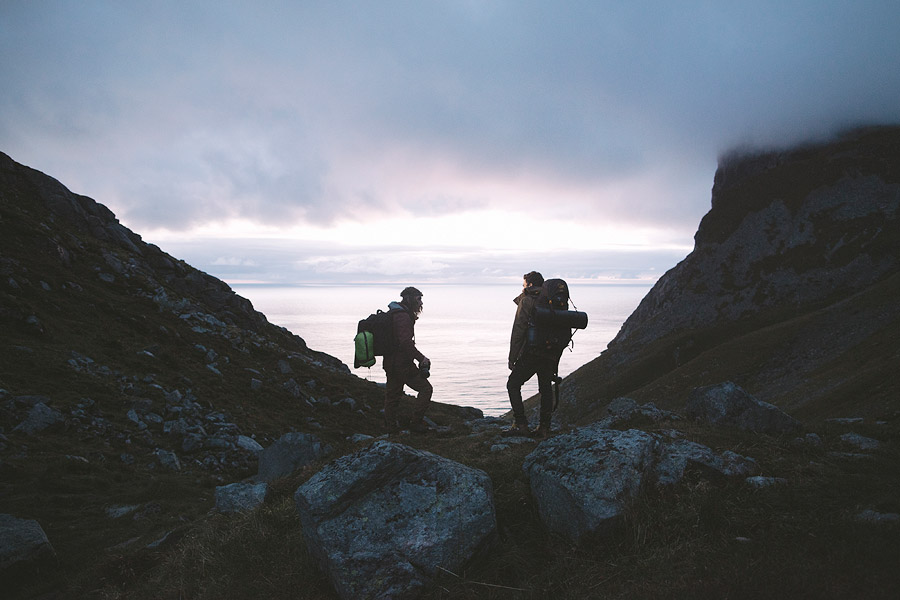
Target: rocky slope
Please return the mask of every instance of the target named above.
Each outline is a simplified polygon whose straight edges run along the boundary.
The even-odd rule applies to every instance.
[[[72,581],[72,573],[95,573],[103,557],[133,553],[175,541],[187,525],[211,510],[215,487],[256,475],[261,452],[287,433],[310,434],[340,453],[354,434],[382,434],[381,406],[384,392],[374,383],[357,378],[338,359],[309,348],[302,338],[273,324],[221,281],[169,255],[123,226],[105,206],[68,190],[63,184],[0,153],[0,514],[13,516],[12,524],[41,525],[64,568],[49,572]],[[460,420],[460,409],[439,405],[429,414],[441,424]],[[0,585],[7,578],[7,526],[0,531]]]
[[[721,159],[712,191],[712,208],[700,223],[693,252],[658,281],[601,356],[572,374],[563,385],[565,404],[560,415],[571,420],[588,421],[598,416],[597,408],[619,395],[651,399],[662,406],[680,408],[692,388],[732,379],[758,397],[807,420],[854,415],[887,417],[900,409],[893,371],[900,357],[900,281],[900,128],[886,127],[854,131],[830,143],[753,155],[731,155]]]

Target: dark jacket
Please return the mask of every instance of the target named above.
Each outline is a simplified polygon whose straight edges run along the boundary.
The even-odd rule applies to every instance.
[[[426,357],[416,348],[415,341],[414,326],[416,317],[403,305],[397,302],[390,302],[389,309],[394,311],[392,315],[393,319],[393,329],[395,344],[394,348],[386,352],[383,361],[383,369],[388,370],[415,370],[413,360],[422,361]]]
[[[532,324],[536,301],[541,289],[539,286],[533,286],[526,289],[518,296],[514,300],[517,306],[515,318],[511,334],[509,359],[510,365],[518,361],[524,353],[526,346],[527,329]]]

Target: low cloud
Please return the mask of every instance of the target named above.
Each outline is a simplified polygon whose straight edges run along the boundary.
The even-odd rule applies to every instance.
[[[199,269],[229,282],[256,282],[288,285],[314,283],[384,283],[407,282],[432,283],[492,283],[521,280],[523,274],[532,270],[577,281],[605,283],[652,282],[682,259],[689,250],[684,248],[658,249],[638,247],[602,250],[550,251],[537,249],[529,251],[476,250],[466,247],[413,248],[398,246],[387,246],[365,252],[357,247],[330,244],[326,247],[314,243],[292,240],[257,240],[205,239],[201,242],[194,240],[170,240],[158,243],[162,249]]]
[[[796,2],[714,3],[470,3],[244,3],[3,3],[0,7],[0,148],[15,159],[57,177],[69,187],[108,205],[134,230],[161,229],[189,232],[200,225],[239,219],[270,226],[302,224],[327,227],[346,220],[368,221],[395,215],[426,217],[491,210],[569,217],[583,222],[676,227],[688,241],[707,208],[717,156],[733,147],[784,145],[828,135],[856,124],[900,122],[900,46],[896,42],[900,14],[894,2],[800,1]]]

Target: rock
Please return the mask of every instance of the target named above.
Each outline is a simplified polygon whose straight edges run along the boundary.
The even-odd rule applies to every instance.
[[[880,447],[881,443],[877,440],[870,438],[851,432],[852,433],[847,433],[840,436],[841,441],[845,444],[852,446],[861,450],[875,450]]]
[[[753,476],[746,479],[746,483],[752,487],[761,488],[770,487],[776,485],[786,484],[788,480],[784,478],[776,477]]]
[[[176,454],[173,452],[162,449],[157,449],[156,456],[161,466],[166,469],[176,471],[181,470],[181,464]]]
[[[135,409],[130,409],[127,414],[127,418],[138,426],[138,429],[141,430],[148,428],[146,424],[140,417]]]
[[[669,420],[678,420],[682,418],[676,413],[659,409],[653,403],[649,402],[643,405],[639,405],[632,399],[625,397],[620,397],[611,401],[606,407],[606,412],[607,416],[602,420],[605,427],[610,428],[629,420],[636,418],[643,417],[654,422],[659,422]]]
[[[264,502],[268,488],[267,483],[233,483],[228,485],[216,487],[215,496],[215,509],[220,512],[225,513],[252,511]]]
[[[182,437],[181,450],[185,453],[190,454],[199,451],[204,445],[204,439],[200,434],[194,433],[187,433]]]
[[[804,436],[795,438],[792,442],[792,445],[798,448],[807,448],[820,449],[824,447],[824,443],[821,437],[815,433],[808,433]]]
[[[578,543],[583,535],[597,531],[622,517],[627,499],[637,493],[645,477],[651,470],[660,442],[653,435],[637,430],[619,431],[588,426],[570,433],[556,436],[542,443],[526,457],[523,466],[542,521],[547,529]]]
[[[758,469],[757,463],[752,459],[742,456],[730,451],[726,451],[719,455],[713,452],[710,448],[694,442],[678,439],[674,440],[658,437],[662,442],[659,453],[659,461],[655,466],[655,472],[657,483],[661,485],[671,485],[680,481],[689,469],[697,469],[702,471],[706,474],[715,474],[719,476],[729,477],[746,476]]]
[[[377,441],[369,447],[336,460],[296,490],[295,500],[307,546],[329,576],[341,599],[398,599],[415,598],[423,586],[443,570],[458,571],[494,538],[497,528],[491,480],[485,473],[431,453],[387,441]]]
[[[0,514],[0,573],[4,573],[11,569],[25,569],[38,566],[49,561],[55,560],[55,552],[42,528],[37,521],[33,520],[20,519],[8,514]]]
[[[141,506],[137,505],[116,505],[105,508],[105,511],[108,517],[113,518],[119,518],[126,515],[130,514],[137,510]]]
[[[293,396],[299,398],[302,393],[301,389],[299,385],[295,380],[291,378],[283,384],[283,388],[289,393]]]
[[[334,403],[335,408],[340,408],[351,411],[355,410],[357,405],[356,401],[352,398],[346,397]]]
[[[509,422],[499,417],[481,417],[467,421],[467,423],[474,434],[482,433],[486,431],[494,432],[499,429],[509,426]]]
[[[632,399],[625,397],[620,397],[613,400],[607,405],[606,410],[607,414],[617,416],[628,416],[638,408],[637,402]]]
[[[23,432],[29,435],[33,435],[45,430],[54,425],[64,421],[63,415],[42,402],[38,402],[32,406],[27,416],[14,430]]]
[[[48,404],[50,403],[50,398],[42,395],[23,395],[13,397],[14,404],[33,407],[39,403]]]
[[[799,421],[788,415],[773,405],[758,400],[732,382],[725,382],[717,385],[703,387],[694,389],[687,402],[686,413],[689,417],[709,422],[716,425],[725,425],[756,432],[772,434],[780,434],[799,431],[802,427]]]
[[[869,509],[867,509],[855,516],[857,520],[862,522],[874,524],[891,524],[900,523],[900,514],[894,513],[882,513]]]
[[[562,535],[573,542],[580,542],[585,535],[601,532],[617,523],[623,516],[626,503],[645,484],[670,485],[677,484],[688,470],[697,470],[702,475],[713,474],[718,477],[746,476],[758,469],[754,460],[729,452],[717,454],[705,446],[666,435],[648,433],[633,429],[626,431],[605,429],[600,422],[552,438],[542,443],[526,457],[523,466],[542,521],[549,531]]]
[[[327,455],[332,449],[328,446],[322,444],[318,437],[312,434],[294,433],[287,433],[271,445],[260,452],[257,479],[266,482],[270,482],[290,474],[298,469]]]
[[[256,440],[244,435],[238,435],[236,442],[237,447],[241,448],[251,453],[255,456],[258,456],[262,452],[263,448]]]

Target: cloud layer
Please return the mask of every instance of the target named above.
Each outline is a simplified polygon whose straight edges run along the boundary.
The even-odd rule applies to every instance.
[[[717,155],[737,145],[783,145],[825,136],[855,124],[900,123],[899,12],[894,1],[620,2],[461,1],[120,3],[88,0],[84,2],[4,2],[0,12],[0,148],[15,159],[57,177],[74,190],[106,203],[132,229],[186,231],[203,224],[236,220],[274,227],[302,224],[326,228],[344,221],[468,214],[491,210],[591,223],[676,229],[687,243],[706,209]]]

